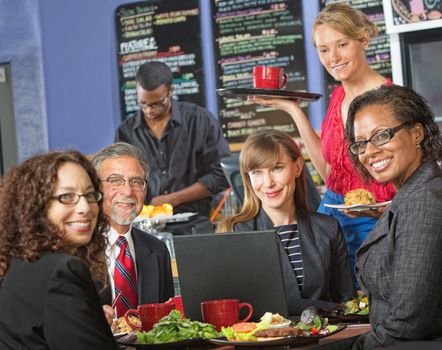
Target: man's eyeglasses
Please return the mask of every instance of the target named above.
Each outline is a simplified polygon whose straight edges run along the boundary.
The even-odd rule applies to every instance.
[[[162,101],[158,102],[150,103],[145,103],[138,101],[138,105],[144,110],[148,109],[149,108],[156,109],[160,109],[164,108],[166,104],[169,97],[170,97],[169,93],[169,91],[167,95]]]
[[[98,203],[102,198],[102,193],[100,192],[89,192],[84,194],[70,193],[65,193],[55,196],[50,197],[53,199],[57,199],[60,203],[65,204],[77,204],[82,196],[83,197],[84,197],[88,203]]]
[[[411,123],[406,122],[394,128],[391,128],[380,131],[373,135],[367,140],[363,141],[358,141],[350,144],[349,149],[351,153],[355,155],[359,155],[365,153],[367,146],[369,142],[376,146],[380,146],[385,144],[389,142],[393,138],[396,133],[404,127]]]
[[[113,189],[117,190],[122,188],[125,186],[126,182],[129,182],[129,186],[135,191],[144,191],[147,185],[147,181],[144,178],[136,177],[127,180],[121,177],[116,176],[112,176],[100,181],[109,183],[112,188]]]

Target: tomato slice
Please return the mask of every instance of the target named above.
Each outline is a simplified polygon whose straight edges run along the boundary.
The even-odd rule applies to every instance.
[[[256,328],[256,324],[252,322],[241,322],[243,323],[238,323],[234,325],[230,328],[234,329],[232,330],[238,333],[248,333],[252,331]]]

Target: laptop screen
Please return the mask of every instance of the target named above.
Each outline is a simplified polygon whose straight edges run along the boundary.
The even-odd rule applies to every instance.
[[[243,232],[216,234],[201,234],[189,236],[174,236],[174,243],[182,298],[186,317],[195,320],[202,320],[200,305],[202,301],[221,299],[237,299],[241,302],[247,302],[251,304],[254,310],[251,320],[258,320],[266,312],[278,313],[287,317],[288,311],[283,276],[281,269],[277,234],[273,231],[266,231]]]

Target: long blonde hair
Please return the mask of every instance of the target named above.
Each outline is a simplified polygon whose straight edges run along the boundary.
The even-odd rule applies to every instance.
[[[316,47],[314,37],[317,27],[323,24],[331,26],[334,29],[351,39],[357,40],[361,42],[365,41],[365,33],[367,32],[370,38],[377,36],[379,33],[378,27],[361,11],[354,8],[347,4],[341,3],[334,3],[325,7],[317,16],[313,25],[312,34],[312,41],[314,46]]]
[[[262,168],[273,167],[277,163],[280,158],[281,151],[285,152],[293,161],[301,157],[300,151],[293,139],[286,133],[275,130],[263,130],[250,135],[245,142],[240,154],[240,171],[244,186],[244,201],[241,211],[236,215],[225,219],[217,226],[217,232],[231,232],[236,223],[247,221],[255,217],[258,213],[261,207],[261,202],[254,192],[252,186],[248,173],[253,170]],[[299,177],[296,180],[295,187],[294,200],[296,207],[306,209],[306,187],[303,167]]]

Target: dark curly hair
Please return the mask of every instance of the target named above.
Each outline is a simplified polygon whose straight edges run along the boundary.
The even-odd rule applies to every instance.
[[[410,88],[396,85],[384,86],[368,91],[354,99],[349,107],[348,116],[346,123],[346,137],[350,144],[355,141],[354,128],[354,121],[356,114],[364,108],[369,106],[378,105],[385,106],[386,112],[390,112],[393,118],[402,123],[409,122],[409,128],[419,123],[423,126],[424,132],[424,138],[420,145],[423,152],[423,161],[431,160],[438,161],[442,160],[442,137],[433,112],[427,103],[425,99]],[[368,172],[359,161],[358,156],[348,151],[350,158],[355,166],[367,181],[370,177]]]
[[[55,252],[65,252],[63,241],[64,233],[49,221],[47,215],[49,202],[55,190],[59,169],[63,164],[70,162],[78,164],[88,173],[95,191],[99,190],[100,186],[99,179],[94,168],[86,157],[76,151],[68,151],[60,152],[56,151],[34,156],[12,169],[1,179],[0,186],[0,279],[6,274],[12,259],[16,258],[31,261],[37,260],[42,252],[48,251]],[[100,201],[96,228],[89,243],[78,248],[74,254],[88,265],[93,279],[107,285],[108,275],[105,258],[106,238],[104,234],[108,229],[108,220],[102,209],[102,205]]]

